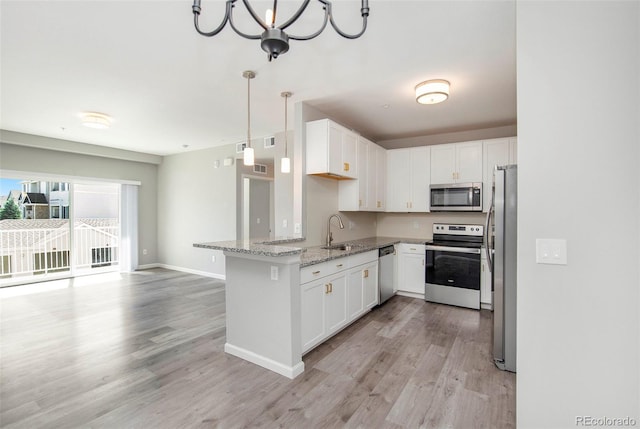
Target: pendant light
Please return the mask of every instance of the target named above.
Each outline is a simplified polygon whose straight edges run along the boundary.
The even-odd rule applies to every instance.
[[[293,94],[290,92],[282,92],[281,95],[285,100],[285,107],[284,111],[285,125],[284,129],[285,137],[285,151],[284,156],[281,160],[281,173],[290,173],[291,168],[290,165],[290,159],[288,156],[288,142],[287,133],[288,129],[287,124],[287,109],[288,99]]]
[[[255,72],[251,71],[244,71],[243,75],[247,80],[247,141],[246,146],[243,152],[243,161],[245,166],[253,166],[255,162],[254,150],[251,146],[250,119],[250,81],[256,76]]]

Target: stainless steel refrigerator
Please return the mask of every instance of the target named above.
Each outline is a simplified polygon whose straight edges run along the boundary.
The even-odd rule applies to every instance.
[[[492,272],[493,286],[493,350],[494,362],[498,368],[516,373],[516,332],[517,278],[517,167],[513,165],[495,167],[492,199],[492,205],[487,214],[487,224],[485,230],[485,246],[487,253],[488,265]]]

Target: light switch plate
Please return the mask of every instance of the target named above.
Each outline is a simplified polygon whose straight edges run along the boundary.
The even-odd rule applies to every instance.
[[[536,263],[540,264],[544,264],[567,265],[567,243],[565,239],[536,239]]]
[[[271,280],[278,280],[279,274],[279,270],[277,266],[271,266]]]

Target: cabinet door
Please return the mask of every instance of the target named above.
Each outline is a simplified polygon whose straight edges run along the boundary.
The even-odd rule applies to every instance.
[[[333,276],[327,277],[325,284],[327,289],[324,292],[324,301],[326,334],[330,335],[338,330],[347,323],[346,290],[346,273],[342,272]]]
[[[482,182],[483,178],[483,146],[481,140],[472,142],[460,143],[456,144],[456,159],[457,167],[456,182]]]
[[[301,328],[302,350],[305,351],[312,347],[326,336],[325,326],[324,309],[325,281],[319,280],[301,285]]]
[[[483,182],[483,211],[487,212],[491,205],[491,201],[493,181],[493,177],[495,166],[501,165],[505,165],[509,163],[509,140],[505,138],[501,139],[495,139],[484,141],[483,146],[484,155]]]
[[[378,274],[378,262],[376,261],[365,265],[360,271],[363,285],[363,292],[364,308],[365,310],[370,309],[379,303]]]
[[[357,147],[358,135],[347,129],[343,129],[342,134],[342,149],[341,147],[342,155],[342,164],[340,173],[342,176],[349,177],[356,179],[358,178]]]
[[[366,184],[367,192],[366,200],[367,204],[365,210],[370,211],[376,211],[377,199],[377,194],[376,190],[377,182],[377,177],[379,174],[377,166],[377,145],[371,142],[370,142],[368,146],[367,160],[368,168]]]
[[[342,143],[343,129],[339,125],[329,121],[328,124],[329,129],[328,134],[328,159],[328,172],[339,175],[343,175],[342,154]]]
[[[455,144],[445,144],[441,145],[436,145],[431,148],[431,184],[446,184],[455,182],[455,174],[456,170],[455,166],[456,162],[456,153]]]
[[[358,141],[357,155],[358,187],[358,204],[359,210],[368,210],[369,206],[369,182],[368,182],[370,174],[369,153],[370,142],[363,138],[359,138]]]
[[[430,147],[420,147],[412,148],[410,152],[411,180],[410,178],[411,196],[409,200],[409,212],[429,212],[429,196],[430,174]]]
[[[376,196],[375,211],[385,211],[386,207],[387,192],[386,191],[387,169],[387,150],[375,144],[376,160]]]
[[[411,195],[410,183],[411,183],[411,149],[396,149],[387,151],[387,196],[388,194],[386,211],[391,212],[408,212]]]
[[[417,294],[424,294],[425,286],[425,268],[424,266],[425,254],[411,253],[401,253],[398,260],[399,264],[399,283],[398,287],[399,291],[409,292]]]
[[[364,312],[363,279],[363,272],[362,267],[357,267],[350,270],[348,274],[347,289],[347,320],[350,321],[354,320]]]

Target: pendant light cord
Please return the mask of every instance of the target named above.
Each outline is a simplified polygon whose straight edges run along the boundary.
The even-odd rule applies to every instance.
[[[284,97],[285,99],[285,158],[288,157],[287,151],[288,147],[287,134],[288,127],[287,124],[287,120],[288,116],[287,113],[288,99],[289,95],[287,94],[286,93]]]
[[[249,73],[247,76],[247,131],[247,148],[251,147],[250,121],[250,81],[252,77]]]

